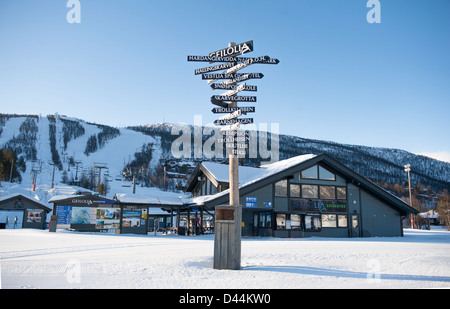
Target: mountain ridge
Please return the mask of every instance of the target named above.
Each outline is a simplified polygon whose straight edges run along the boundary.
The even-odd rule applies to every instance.
[[[85,121],[80,119],[57,114],[47,116],[31,115],[0,114],[0,149],[7,148],[16,152],[19,157],[23,157],[27,165],[23,182],[59,182],[65,170],[71,176],[75,169],[81,169],[79,173],[87,172],[88,168],[100,163],[105,164],[109,173],[109,177],[123,177],[123,171],[140,170],[146,169],[146,173],[156,175],[161,167],[168,164],[168,170],[180,174],[188,173],[200,161],[208,160],[204,152],[197,159],[192,148],[190,158],[176,159],[172,153],[172,144],[181,135],[176,124],[160,123],[119,128]],[[402,167],[406,164],[411,164],[411,179],[412,185],[419,182],[436,190],[450,189],[450,163],[415,154],[399,149],[346,144],[281,134],[277,136],[268,132],[267,137],[256,131],[257,138],[267,139],[267,149],[274,150],[269,147],[275,145],[278,137],[279,160],[310,153],[316,154],[324,153],[334,158],[363,176],[377,182],[406,184],[407,176]],[[202,132],[202,145],[212,136],[203,132],[211,132],[203,127],[195,127],[191,125],[185,125],[191,132],[190,140],[194,141],[196,132]],[[266,160],[259,155],[255,158],[246,158],[240,161],[242,165],[258,166]],[[213,157],[212,161],[227,162],[226,157],[218,160]],[[73,180],[80,175],[72,175]],[[53,179],[48,178],[55,172]],[[150,179],[147,184],[152,184]]]

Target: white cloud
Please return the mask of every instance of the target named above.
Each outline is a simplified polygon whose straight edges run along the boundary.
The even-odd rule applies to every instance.
[[[441,151],[437,152],[427,152],[417,153],[420,155],[426,156],[431,158],[446,162],[450,163],[450,152],[444,151]]]

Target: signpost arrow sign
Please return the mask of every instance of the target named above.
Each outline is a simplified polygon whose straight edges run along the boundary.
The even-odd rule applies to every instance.
[[[222,79],[234,79],[239,81],[249,79],[260,79],[264,77],[265,76],[261,73],[212,73],[208,74],[202,74],[202,78],[203,80]]]
[[[194,70],[194,74],[197,75],[205,73],[217,71],[231,68],[235,66],[235,63],[231,62],[227,62],[229,63],[222,64],[204,68]]]
[[[255,102],[257,101],[257,97],[255,96],[230,96],[220,95],[216,95],[211,97],[211,102],[214,98],[215,101],[224,101],[243,102]]]
[[[213,52],[208,55],[211,57],[227,57],[231,56],[231,57],[244,54],[245,53],[252,52],[253,50],[253,40],[246,42],[225,48],[218,51]]]
[[[218,83],[214,83],[209,86],[214,90],[218,89],[227,90],[236,90],[239,85],[232,84]],[[252,91],[256,92],[257,90],[257,86],[253,85],[246,85],[244,90],[242,91]]]
[[[235,118],[233,119],[219,119],[215,121],[214,122],[215,125],[229,125],[238,123],[241,124],[252,124],[253,122],[253,118]]]
[[[252,57],[233,57],[229,56],[225,57],[205,56],[187,56],[187,61],[190,62],[233,62],[237,63],[246,62],[250,60],[254,63],[272,64],[276,64],[280,61],[276,59],[272,59],[268,56]]]
[[[255,107],[221,107],[217,108],[213,108],[212,111],[215,114],[227,113],[231,113],[237,111],[237,110],[241,110],[242,114],[250,113],[254,113],[255,111]]]

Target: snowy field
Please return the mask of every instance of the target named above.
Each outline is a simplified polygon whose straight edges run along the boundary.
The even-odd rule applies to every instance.
[[[242,269],[238,271],[226,270],[216,270],[212,268],[214,243],[212,235],[187,237],[171,235],[144,236],[126,235],[91,234],[62,231],[51,233],[47,231],[23,229],[19,230],[0,230],[0,247],[1,289],[32,288],[99,288],[216,289],[297,289],[312,288],[316,289],[331,288],[450,288],[450,232],[439,230],[424,231],[418,230],[405,230],[405,238],[369,238],[347,239],[315,238],[303,239],[245,238],[242,242]]]

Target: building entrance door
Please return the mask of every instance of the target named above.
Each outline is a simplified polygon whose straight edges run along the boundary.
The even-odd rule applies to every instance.
[[[262,212],[254,212],[253,215],[253,236],[256,236],[267,237],[272,235],[271,230],[272,232],[272,212],[264,211]]]
[[[357,215],[351,215],[351,237],[358,237],[360,236],[359,229],[360,231],[359,222],[359,216]]]
[[[256,211],[253,215],[253,236],[259,236],[259,216],[257,212]]]

